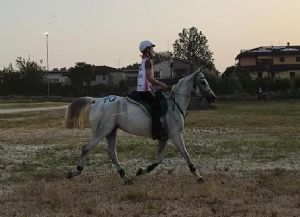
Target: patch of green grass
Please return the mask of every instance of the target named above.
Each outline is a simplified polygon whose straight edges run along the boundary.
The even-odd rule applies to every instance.
[[[194,128],[194,127],[211,129],[212,128],[239,129],[237,130],[259,133],[267,133],[291,135],[300,133],[300,102],[295,100],[284,100],[282,101],[272,101],[262,102],[258,101],[242,102],[219,102],[215,105],[215,109],[211,110],[192,111],[187,117],[185,126],[188,128]]]
[[[253,162],[273,162],[284,159],[286,160],[295,158],[295,156],[300,155],[300,140],[297,138],[290,138],[288,139],[284,136],[269,137],[264,134],[248,134],[245,132],[242,134],[234,134],[202,133],[201,135],[190,133],[186,133],[184,137],[188,138],[186,143],[187,149],[193,157],[198,157],[202,159],[226,159],[245,160]]]

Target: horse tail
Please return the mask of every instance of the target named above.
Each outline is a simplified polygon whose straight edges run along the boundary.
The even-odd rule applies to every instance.
[[[68,106],[66,111],[65,120],[64,125],[65,123],[65,128],[72,129],[76,128],[83,129],[84,125],[86,125],[86,123],[89,123],[89,114],[90,106],[89,106],[94,100],[93,98],[89,97],[81,97],[77,99]]]

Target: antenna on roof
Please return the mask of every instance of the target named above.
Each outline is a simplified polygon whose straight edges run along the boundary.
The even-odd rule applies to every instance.
[[[122,55],[120,53],[118,61],[118,69],[120,69],[120,64]]]

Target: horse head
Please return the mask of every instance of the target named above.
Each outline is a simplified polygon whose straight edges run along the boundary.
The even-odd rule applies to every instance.
[[[195,72],[193,83],[193,95],[197,96],[201,96],[201,97],[206,99],[208,103],[211,103],[215,101],[217,97],[216,97],[209,84],[205,78],[204,73],[203,75],[202,70],[204,69],[200,68]]]

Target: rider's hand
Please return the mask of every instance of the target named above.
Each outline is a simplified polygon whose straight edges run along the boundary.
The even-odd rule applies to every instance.
[[[154,84],[159,86],[161,89],[161,90],[166,91],[170,90],[170,87],[164,83],[157,80],[155,80]]]
[[[166,85],[167,84],[162,83],[161,87],[163,91],[169,91],[171,89],[170,86]]]

